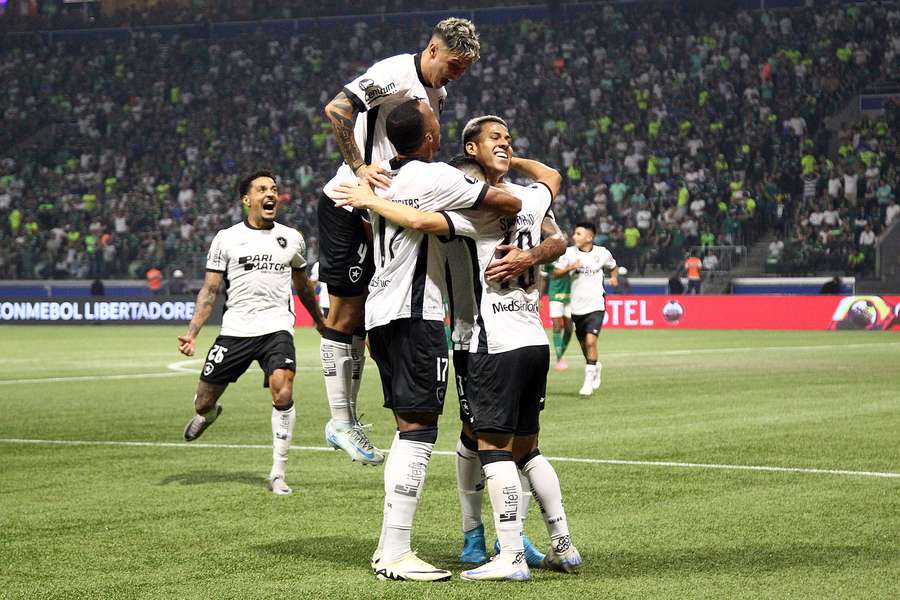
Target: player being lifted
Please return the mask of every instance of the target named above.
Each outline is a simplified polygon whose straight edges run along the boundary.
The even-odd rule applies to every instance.
[[[198,438],[221,414],[222,408],[217,402],[229,384],[237,380],[256,359],[265,373],[263,385],[271,390],[272,404],[273,465],[269,477],[269,489],[277,495],[286,495],[292,493],[285,480],[285,469],[295,418],[292,387],[296,366],[293,332],[294,322],[292,284],[320,331],[325,324],[312,287],[305,273],[305,242],[299,231],[275,222],[277,207],[277,186],[274,175],[267,171],[257,171],[242,180],[239,187],[241,202],[249,210],[243,222],[217,232],[208,252],[205,280],[197,298],[195,311],[186,334],[178,337],[179,351],[188,356],[195,354],[195,338],[210,315],[223,282],[227,293],[220,334],[207,354],[194,399],[195,415],[184,429],[184,439],[189,442]]]
[[[464,579],[479,580],[502,579],[525,580],[530,578],[523,547],[522,500],[524,496],[517,465],[526,476],[541,508],[551,539],[551,548],[543,564],[559,570],[574,571],[581,563],[581,557],[571,543],[556,472],[537,448],[539,413],[543,406],[549,360],[548,344],[539,315],[539,291],[534,266],[540,253],[529,252],[542,236],[552,199],[561,179],[555,171],[533,161],[516,161],[516,168],[545,182],[526,187],[503,183],[503,189],[513,192],[522,201],[522,208],[515,218],[498,217],[467,211],[429,213],[378,199],[362,186],[350,191],[354,202],[407,227],[454,236],[464,235],[475,275],[473,286],[477,311],[470,342],[467,395],[472,414],[472,429],[477,433],[478,454],[486,476],[501,553],[490,562],[461,574]],[[465,151],[476,159],[486,173],[488,182],[499,182],[510,166],[511,140],[505,122],[498,117],[490,116],[472,120],[464,129]],[[552,260],[563,252],[564,243],[557,229],[558,243],[555,252],[546,247],[542,260]],[[514,254],[509,260],[495,261],[497,250]],[[523,273],[518,267],[524,264],[530,265]]]
[[[411,99],[421,99],[438,116],[446,96],[444,85],[461,77],[469,66],[480,58],[480,46],[474,25],[465,19],[449,18],[436,24],[426,49],[417,54],[401,54],[375,63],[364,73],[346,85],[326,106],[325,113],[331,124],[344,162],[333,179],[326,185],[318,206],[320,255],[319,280],[327,285],[330,309],[321,341],[321,359],[331,417],[325,428],[326,442],[333,447],[344,449],[352,459],[368,464],[380,464],[385,455],[371,443],[357,419],[356,405],[365,359],[364,309],[368,285],[373,273],[371,243],[359,212],[335,206],[333,192],[337,184],[361,180],[381,189],[390,186],[390,171],[381,166],[382,161],[395,157],[396,152],[385,132],[386,115],[396,106]]]
[[[379,543],[372,560],[373,571],[382,579],[434,581],[450,578],[450,572],[425,563],[410,550],[410,531],[433,447],[437,437],[437,420],[442,411],[449,365],[444,328],[445,263],[444,244],[418,227],[403,224],[376,210],[372,220],[375,271],[365,306],[366,328],[370,337],[370,350],[380,372],[386,408],[393,410],[398,427],[384,471],[385,492],[384,519]],[[379,206],[419,208],[432,211],[477,208],[476,214],[488,210],[515,216],[522,203],[508,193],[478,181],[443,163],[429,163],[440,142],[440,129],[434,112],[423,102],[412,100],[399,105],[387,116],[386,131],[399,156],[380,165],[391,172],[391,185],[377,197],[368,186],[363,187]],[[357,186],[338,186],[338,195]],[[441,217],[442,228],[446,230],[448,221]]]
[[[616,261],[605,247],[594,245],[595,228],[592,223],[583,222],[576,225],[573,237],[575,245],[568,247],[564,255],[557,261],[553,276],[558,277],[570,274],[572,279],[571,300],[572,319],[575,326],[576,336],[581,346],[586,362],[583,386],[578,392],[583,396],[589,396],[600,386],[602,365],[598,360],[597,341],[604,321],[605,307],[604,272],[609,271],[611,285],[615,287],[618,283]]]

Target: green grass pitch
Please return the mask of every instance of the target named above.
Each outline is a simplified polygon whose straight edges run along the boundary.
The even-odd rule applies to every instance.
[[[591,400],[578,397],[583,363],[575,346],[569,349],[570,370],[550,373],[541,447],[560,475],[573,540],[586,560],[579,575],[534,571],[531,583],[468,583],[458,579],[461,533],[452,454],[458,434],[456,393],[449,390],[437,447],[413,530],[413,546],[423,558],[455,572],[447,583],[378,582],[367,567],[381,521],[382,470],[350,462],[343,453],[324,451],[323,428],[328,412],[318,362],[318,339],[310,329],[298,332],[297,427],[287,475],[295,495],[277,498],[266,491],[264,478],[270,465],[270,403],[257,366],[224,394],[222,418],[197,442],[216,448],[184,444],[180,434],[189,417],[200,359],[186,363],[175,347],[181,327],[0,326],[0,598],[712,598],[900,598],[900,401],[900,337],[889,333],[793,332],[604,331],[600,339],[603,385]],[[376,368],[369,361],[359,404],[377,445],[387,447],[394,431],[390,413],[382,408]],[[529,536],[544,549],[548,537],[534,501],[526,523]],[[216,330],[208,327],[197,344],[200,354],[210,345]],[[793,470],[746,470],[730,466],[780,467]],[[72,445],[49,441],[108,442]]]

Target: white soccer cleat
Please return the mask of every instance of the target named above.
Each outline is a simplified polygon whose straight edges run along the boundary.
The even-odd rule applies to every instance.
[[[277,495],[285,496],[292,494],[292,490],[286,483],[283,475],[279,475],[270,478],[268,487],[270,491]]]
[[[359,461],[364,464],[373,465],[381,464],[384,460],[384,453],[373,445],[365,433],[364,426],[358,423],[346,430],[340,431],[334,427],[333,421],[329,420],[325,427],[325,437],[326,443],[335,449],[340,449],[346,452],[353,461]]]
[[[543,564],[545,568],[568,573],[572,573],[576,572],[583,562],[580,554],[572,544],[569,536],[562,537],[554,544],[552,544],[544,559]]]
[[[526,581],[530,580],[530,571],[525,559],[524,552],[520,552],[513,560],[511,557],[500,555],[495,556],[488,562],[474,569],[468,570],[461,573],[461,579],[468,581],[499,580]]]
[[[599,388],[601,384],[601,377],[602,365],[599,363],[597,363],[596,368],[592,382],[592,386],[595,390]]]
[[[195,414],[193,418],[189,421],[184,430],[183,436],[185,441],[190,442],[200,437],[207,427],[213,424],[222,411],[222,405],[216,405],[215,412],[206,417]]]
[[[591,396],[594,390],[594,388],[591,380],[586,380],[583,385],[579,391],[579,395],[584,396]]]
[[[373,555],[373,570],[379,580],[410,581],[442,581],[449,580],[452,575],[450,571],[437,568],[419,558],[415,552],[409,552],[400,559],[390,563],[385,563],[379,559],[376,563]]]

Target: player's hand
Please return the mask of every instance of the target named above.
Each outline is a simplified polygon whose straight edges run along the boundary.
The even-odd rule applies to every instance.
[[[576,261],[570,265],[570,270],[575,271],[581,268],[582,267],[582,263],[580,260]]]
[[[360,183],[364,183],[374,188],[387,189],[391,184],[391,173],[376,164],[370,165],[363,165],[358,168],[355,173],[359,179]]]
[[[357,184],[342,183],[336,187],[332,193],[337,207],[350,206],[354,208],[367,208],[367,203],[373,199],[377,199],[371,187],[365,183],[355,183]]]
[[[506,252],[502,258],[492,261],[485,272],[485,276],[488,281],[502,283],[517,277],[526,271],[534,265],[534,260],[530,253],[513,245],[499,245],[496,249],[497,254]]]
[[[195,342],[194,338],[188,335],[178,336],[179,347],[179,351],[183,354],[187,356],[193,356],[195,353]]]

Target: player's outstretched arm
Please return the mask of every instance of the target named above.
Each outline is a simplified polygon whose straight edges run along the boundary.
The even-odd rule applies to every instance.
[[[297,269],[292,272],[292,281],[301,303],[313,319],[317,330],[321,334],[325,324],[324,317],[320,306],[315,294],[315,285],[312,280],[308,277],[305,271],[301,269]]]
[[[550,216],[545,216],[541,226],[541,243],[537,246],[528,250],[523,250],[513,245],[499,245],[497,250],[505,253],[502,259],[496,260],[486,269],[485,276],[487,280],[499,282],[508,281],[517,277],[535,265],[553,262],[566,251],[566,242],[554,219]]]
[[[611,285],[616,288],[618,287],[618,272],[619,268],[616,265],[610,272],[609,276]]]
[[[510,160],[510,168],[514,169],[526,177],[547,186],[550,191],[553,198],[558,194],[562,181],[562,176],[558,171],[536,160],[521,158],[512,156]]]
[[[341,90],[326,106],[324,112],[332,127],[341,155],[359,179],[377,187],[386,188],[390,186],[389,172],[376,165],[367,165],[355,140],[354,133],[354,123],[357,112],[349,98]]]
[[[353,185],[341,184],[335,188],[336,206],[351,206],[355,208],[371,210],[391,222],[406,228],[432,234],[449,234],[449,225],[445,217],[439,213],[427,212],[402,204],[388,201],[378,197],[368,185],[362,184]]]
[[[210,316],[216,301],[217,294],[224,278],[224,273],[213,271],[207,271],[205,277],[203,285],[198,293],[193,316],[189,324],[187,334],[178,337],[179,351],[186,356],[193,356],[195,352],[195,339],[202,327]]]

